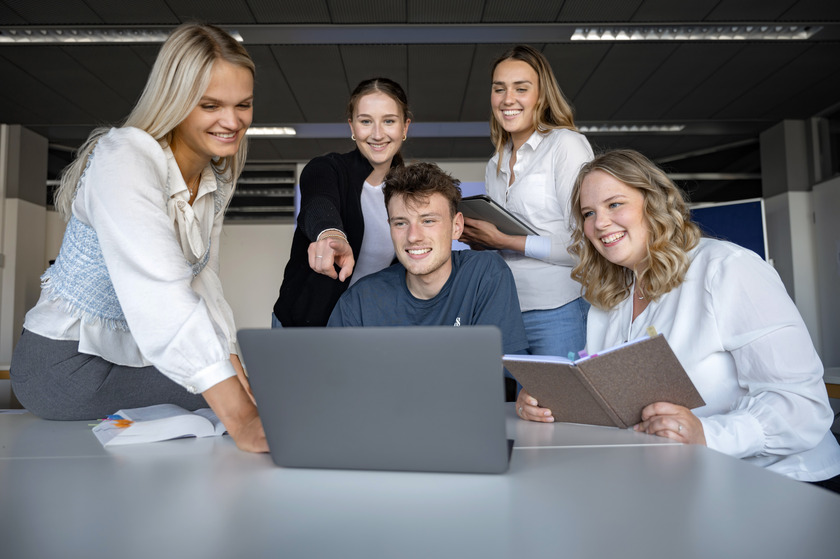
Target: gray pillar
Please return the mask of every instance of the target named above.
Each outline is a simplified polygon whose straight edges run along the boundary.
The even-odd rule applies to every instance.
[[[767,223],[769,257],[802,315],[817,349],[821,354],[821,333],[817,289],[816,242],[812,188],[813,166],[814,160],[812,138],[808,124],[804,121],[783,121],[763,132],[760,137],[762,180],[762,187]]]

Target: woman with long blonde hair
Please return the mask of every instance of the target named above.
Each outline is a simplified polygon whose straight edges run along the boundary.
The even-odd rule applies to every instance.
[[[55,204],[68,223],[58,258],[42,277],[42,296],[25,318],[24,331],[15,349],[10,370],[14,392],[25,407],[43,418],[61,420],[99,419],[120,410],[170,402],[189,409],[211,406],[241,449],[267,451],[263,429],[238,357],[232,311],[225,301],[219,277],[219,241],[223,218],[246,155],[245,133],[253,118],[254,64],[245,49],[227,33],[212,25],[186,24],[175,29],[163,45],[138,102],[122,126],[95,130],[64,174]]]
[[[568,208],[571,189],[580,166],[592,158],[592,150],[586,138],[576,130],[571,107],[565,98],[545,57],[531,46],[519,45],[500,56],[493,65],[490,96],[491,112],[491,136],[496,153],[486,166],[485,183],[487,194],[539,234],[528,236],[513,236],[504,234],[487,222],[467,218],[462,240],[475,249],[499,249],[513,272],[532,354],[564,355],[582,349],[585,342],[585,324],[588,305],[579,295],[579,286],[569,276],[575,261],[566,250],[570,242]]]

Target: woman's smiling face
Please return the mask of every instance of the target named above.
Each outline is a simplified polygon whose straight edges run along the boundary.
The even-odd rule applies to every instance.
[[[517,148],[525,142],[535,130],[534,112],[539,99],[539,78],[535,70],[527,63],[520,60],[508,59],[499,63],[494,70],[491,87],[491,106],[494,117],[504,130],[508,132]]]
[[[649,233],[647,221],[644,212],[644,195],[640,190],[627,185],[606,172],[596,170],[587,175],[582,181],[580,193],[580,210],[583,221],[583,232],[599,253],[612,263],[634,270],[648,256],[648,241]]]
[[[375,92],[363,96],[358,100],[352,118],[348,121],[357,146],[362,154],[371,164],[375,168],[390,168],[392,159],[399,151],[401,147],[410,122],[405,117],[396,101],[387,94],[380,92]]]

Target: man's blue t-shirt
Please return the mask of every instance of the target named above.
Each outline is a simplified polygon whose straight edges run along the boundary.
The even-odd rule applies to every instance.
[[[473,325],[495,325],[501,329],[504,353],[522,353],[528,346],[513,276],[503,259],[495,252],[452,251],[452,273],[438,294],[431,299],[425,300],[413,297],[406,284],[406,269],[399,263],[361,279],[341,296],[329,319],[328,326],[413,326],[436,325],[455,327]]]

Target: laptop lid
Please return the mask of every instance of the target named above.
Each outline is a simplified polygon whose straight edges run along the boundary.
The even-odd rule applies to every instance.
[[[438,327],[244,329],[237,334],[273,459],[278,466],[297,467],[444,472],[498,473],[508,470],[508,443],[506,438],[501,340],[500,330],[494,326]]]

